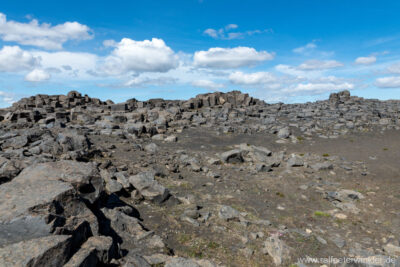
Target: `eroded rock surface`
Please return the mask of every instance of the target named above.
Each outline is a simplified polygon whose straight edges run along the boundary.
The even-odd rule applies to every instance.
[[[8,108],[0,110],[0,266],[275,266],[322,266],[299,261],[306,258],[345,257],[364,260],[356,266],[372,266],[364,262],[377,260],[375,266],[398,266],[400,254],[399,172],[398,159],[400,155],[400,101],[382,101],[351,96],[348,91],[331,94],[328,100],[301,104],[270,104],[239,92],[201,94],[188,100],[153,99],[146,101],[131,99],[123,103],[104,101],[73,91],[65,95],[38,95],[22,99]]]

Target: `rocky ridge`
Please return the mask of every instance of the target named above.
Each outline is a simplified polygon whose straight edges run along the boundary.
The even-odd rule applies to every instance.
[[[369,236],[357,228],[357,238],[350,240],[335,226],[358,216],[368,210],[364,194],[347,187],[346,177],[364,177],[370,175],[366,162],[350,161],[337,156],[325,154],[289,152],[285,146],[321,139],[335,139],[352,134],[400,130],[400,101],[381,101],[350,96],[348,90],[330,95],[329,100],[302,104],[269,104],[239,92],[202,94],[186,101],[174,101],[159,99],[140,101],[133,99],[116,104],[111,101],[102,101],[73,91],[64,96],[38,95],[22,99],[0,112],[0,266],[240,266],[259,263],[281,265],[313,266],[294,261],[300,255],[294,248],[298,239],[307,240],[309,252],[316,246],[336,255],[383,259],[400,256],[397,230],[390,228],[382,232],[384,241],[366,241]],[[300,187],[302,206],[317,198],[324,201],[312,215],[317,218],[334,218],[333,226],[313,226],[312,222],[293,222],[284,220],[299,201],[287,196],[298,194]],[[240,142],[223,143],[227,136],[243,136],[253,137],[267,135],[274,137],[270,144],[258,145]],[[196,136],[196,131],[205,138],[210,133],[223,144],[206,148],[206,143],[190,143],[190,136]],[[255,209],[261,202],[282,214],[271,221]],[[198,239],[194,245],[190,240],[195,232],[199,236],[215,235],[225,241],[221,244],[208,238]],[[291,188],[280,189],[282,177],[291,177]],[[231,259],[226,258],[227,250],[241,255]],[[241,199],[251,206],[242,207],[243,202],[235,203],[234,199]],[[257,195],[257,204],[252,197],[253,193]],[[272,191],[275,199],[269,200]],[[354,225],[347,230],[355,231]]]

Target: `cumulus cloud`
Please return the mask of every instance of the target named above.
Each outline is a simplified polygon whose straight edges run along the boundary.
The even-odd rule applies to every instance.
[[[377,87],[384,88],[400,88],[400,76],[391,76],[387,77],[384,77],[376,79],[375,84]]]
[[[215,83],[215,82],[208,80],[197,80],[192,82],[192,86],[196,87],[201,88],[212,90],[217,90],[221,88],[223,88],[226,86],[223,84]]]
[[[90,32],[90,28],[77,22],[66,22],[63,24],[52,26],[47,23],[38,24],[40,23],[36,20],[32,20],[28,23],[23,23],[12,21],[8,21],[5,14],[0,13],[0,37],[3,41],[20,43],[22,45],[27,45],[39,47],[46,49],[61,49],[64,43],[70,40],[87,40],[93,38],[93,36]]]
[[[33,51],[32,54],[36,57],[41,58],[41,65],[43,69],[50,69],[54,70],[58,69],[62,75],[66,76],[70,76],[82,78],[89,78],[94,76],[87,74],[95,71],[100,61],[100,57],[94,54],[88,53],[73,52],[61,51],[55,52],[37,51]]]
[[[4,46],[0,51],[0,72],[18,72],[32,69],[40,64],[40,58],[34,56],[29,52],[23,50],[17,46]]]
[[[231,30],[235,30],[239,27],[238,26],[237,24],[228,24],[223,28],[217,29],[209,28],[205,30],[204,30],[203,34],[207,35],[215,39],[229,40],[236,39],[244,38],[246,36],[250,36],[255,34],[268,33],[273,31],[271,29],[257,30],[251,30],[242,32],[238,31],[231,32],[233,31]]]
[[[257,51],[253,48],[247,47],[223,48],[215,47],[217,48],[211,48],[206,51],[199,51],[195,52],[194,57],[194,65],[199,67],[220,68],[236,68],[246,66],[251,66],[264,61],[271,60],[274,58],[274,54],[266,51]]]
[[[274,82],[278,79],[272,74],[268,72],[261,72],[249,73],[245,73],[238,71],[231,74],[230,73],[229,79],[233,84],[250,85],[256,85],[265,84],[269,83]]]
[[[114,75],[118,75],[130,72],[166,72],[177,67],[179,63],[178,61],[178,57],[170,47],[168,47],[162,39],[153,38],[152,40],[137,41],[127,38],[123,38],[120,42],[115,44],[115,48],[109,56],[105,58],[103,69],[107,74]]]
[[[40,82],[45,81],[50,79],[51,75],[47,72],[45,70],[39,69],[34,69],[34,70],[30,72],[25,76],[25,80],[31,82]]]
[[[377,59],[376,56],[371,56],[367,57],[360,57],[356,58],[355,63],[356,64],[363,65],[367,65],[375,63]]]
[[[335,60],[308,60],[298,66],[298,69],[307,71],[312,70],[319,70],[336,68],[344,66],[343,64]]]

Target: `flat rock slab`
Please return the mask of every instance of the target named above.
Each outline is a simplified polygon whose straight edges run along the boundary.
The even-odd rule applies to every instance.
[[[12,221],[10,223],[0,224],[0,247],[7,245],[25,240],[48,236],[51,231],[51,226],[46,223],[43,217],[38,217],[26,216],[28,217],[19,218]]]
[[[0,202],[0,223],[6,223],[10,221],[23,216],[24,217],[35,207],[47,204],[53,201],[64,197],[68,194],[73,194],[74,188],[69,184],[61,181],[53,180],[38,180],[33,182],[29,181],[24,182],[18,179],[4,184],[0,186],[0,195],[2,196]]]
[[[0,246],[50,235],[51,229],[50,223],[54,219],[52,214],[57,213],[60,218],[64,216],[71,217],[73,216],[73,220],[67,220],[65,225],[71,232],[87,220],[91,225],[92,231],[97,232],[97,220],[80,199],[79,196],[90,201],[95,201],[100,193],[102,186],[102,180],[93,164],[68,161],[46,163],[35,164],[27,168],[13,180],[0,186],[0,194],[2,197],[0,200]]]
[[[0,203],[0,246],[34,238],[49,235],[50,229],[46,222],[45,216],[41,216],[32,212],[37,207],[43,207],[59,199],[69,197],[73,195],[75,191],[71,185],[60,181],[51,181],[41,180],[41,181],[22,183],[13,181],[0,186],[0,194],[2,197]]]
[[[0,248],[0,266],[4,266],[23,267],[27,266],[36,267],[43,266],[50,267],[54,266],[55,267],[61,266],[69,259],[71,239],[70,236],[62,235],[51,236],[34,239],[28,241],[24,241]]]
[[[52,181],[63,181],[72,185],[80,194],[84,198],[93,203],[98,197],[103,188],[103,181],[96,167],[91,163],[85,163],[73,161],[68,161],[64,160],[64,161],[51,162],[36,164],[24,169],[14,180],[16,182],[25,183],[29,181],[49,180]]]

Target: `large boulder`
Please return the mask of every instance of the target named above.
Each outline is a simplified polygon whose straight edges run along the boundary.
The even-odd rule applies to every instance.
[[[48,181],[63,181],[74,187],[80,196],[92,203],[96,201],[103,189],[103,181],[97,168],[93,163],[87,163],[63,160],[64,161],[51,162],[36,164],[26,168],[15,178],[16,182],[25,183],[25,182]]]
[[[82,246],[77,253],[75,253],[71,259],[63,267],[85,267],[98,266],[104,264],[108,264],[112,258],[116,258],[116,253],[117,251],[113,244],[113,241],[111,237],[103,236],[98,236],[94,237],[90,237]]]
[[[52,230],[49,221],[49,211],[44,214],[40,214],[39,209],[56,209],[55,204],[63,201],[71,201],[74,197],[74,190],[71,185],[60,181],[56,181],[40,180],[40,181],[21,183],[22,182],[11,181],[0,186],[0,192],[2,199],[0,202],[0,246],[26,240],[49,235]]]
[[[11,181],[0,186],[0,194],[2,198],[0,202],[0,246],[28,240],[53,234],[72,234],[73,245],[78,246],[90,236],[98,233],[98,225],[97,218],[87,207],[85,202],[94,203],[102,190],[102,180],[93,164],[68,161],[35,164],[27,168]]]
[[[59,235],[57,236],[49,236],[16,243],[4,247],[0,247],[0,266],[26,267],[24,266],[37,267],[45,266],[52,267],[56,267],[61,266],[68,261],[71,251],[71,237],[66,235]]]
[[[25,147],[29,142],[28,137],[24,135],[20,136],[18,136],[11,138],[7,139],[2,145],[2,148],[5,149],[11,148],[13,149],[17,149]]]
[[[2,157],[0,157],[0,184],[7,182],[13,179],[20,171],[20,169],[18,165],[16,160],[10,160],[6,158]]]
[[[90,146],[88,139],[85,135],[80,134],[76,131],[64,131],[58,134],[57,139],[56,139],[61,146],[63,150],[64,153],[70,151],[83,151],[87,150]]]

